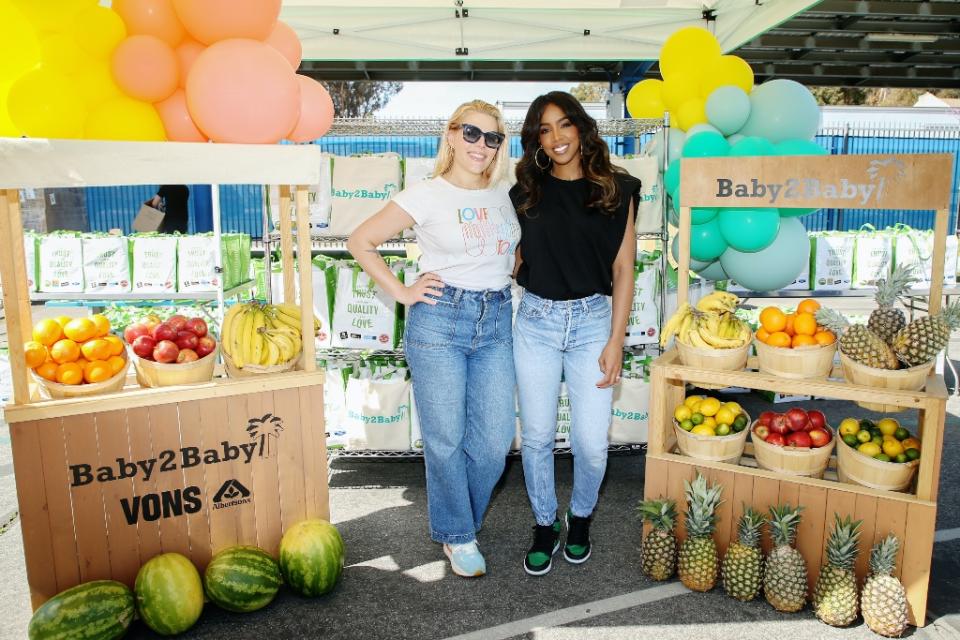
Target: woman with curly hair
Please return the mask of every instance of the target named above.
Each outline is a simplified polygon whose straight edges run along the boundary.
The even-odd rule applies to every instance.
[[[561,380],[566,381],[572,417],[570,438],[574,461],[574,484],[570,506],[565,513],[567,532],[563,556],[570,563],[581,564],[591,556],[589,527],[605,472],[614,385],[620,380],[625,332],[633,296],[636,241],[633,222],[640,182],[611,163],[606,143],[599,136],[596,123],[571,94],[557,91],[537,97],[529,108],[521,132],[523,155],[516,167],[517,184],[510,191],[522,231],[518,255],[517,281],[524,289],[514,327],[514,352],[522,429],[522,457],[526,486],[535,519],[533,543],[524,559],[524,570],[533,576],[549,573],[563,526],[558,516],[553,454]]]

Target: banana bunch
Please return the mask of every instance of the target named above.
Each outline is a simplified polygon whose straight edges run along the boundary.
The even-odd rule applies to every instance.
[[[708,349],[728,349],[741,347],[751,341],[751,331],[749,325],[734,315],[739,300],[735,295],[718,291],[706,296],[699,301],[695,308],[684,302],[677,311],[666,323],[661,334],[661,347],[665,347],[671,338],[676,336],[677,340],[689,346]]]
[[[738,307],[739,299],[737,295],[723,291],[714,291],[700,299],[696,304],[697,310],[706,313],[734,313]]]
[[[298,306],[288,303],[273,305],[252,302],[232,306],[224,319],[221,335],[221,342],[223,350],[237,368],[241,369],[248,365],[273,366],[286,363],[299,357],[302,349],[301,311]],[[314,317],[314,330],[319,330],[319,321]]]

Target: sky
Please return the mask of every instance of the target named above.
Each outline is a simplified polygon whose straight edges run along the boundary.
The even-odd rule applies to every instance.
[[[552,90],[570,90],[577,82],[465,82],[405,82],[401,92],[392,97],[389,103],[374,115],[379,118],[447,118],[460,104],[475,99],[481,99],[494,104],[499,101],[531,101],[537,96]]]

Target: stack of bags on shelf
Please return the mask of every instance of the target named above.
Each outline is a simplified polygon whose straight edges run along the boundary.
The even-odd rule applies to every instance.
[[[25,233],[24,244],[29,290],[47,293],[62,293],[113,294],[134,292],[148,294],[216,292],[219,287],[228,289],[247,281],[245,275],[250,269],[250,238],[247,234],[231,233],[221,235],[222,275],[216,272],[216,241],[213,234],[169,235],[154,233],[133,234],[129,236],[64,231],[47,234]]]

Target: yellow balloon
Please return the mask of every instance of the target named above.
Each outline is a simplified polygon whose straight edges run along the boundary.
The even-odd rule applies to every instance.
[[[678,74],[665,82],[663,86],[663,102],[671,112],[676,113],[679,107],[689,100],[699,97],[699,76],[692,74]]]
[[[98,59],[104,59],[109,57],[127,34],[124,22],[116,12],[108,8],[100,6],[92,6],[78,14],[71,30],[75,42],[89,55]]]
[[[754,73],[749,64],[740,57],[732,55],[725,55],[719,57],[705,67],[705,71],[702,77],[700,85],[700,95],[706,99],[717,88],[730,85],[737,86],[749,94],[754,86]]]
[[[122,96],[122,91],[115,83],[108,62],[104,60],[89,65],[79,70],[74,76],[79,86],[80,95],[89,110],[109,99]]]
[[[707,115],[705,109],[705,101],[700,98],[694,98],[685,102],[677,109],[676,113],[677,125],[681,130],[686,131],[695,125],[708,122]]]
[[[721,55],[720,45],[715,36],[704,28],[691,26],[680,29],[672,34],[665,42],[660,51],[659,60],[660,71],[665,80],[669,81],[678,75],[702,71],[705,66]]]
[[[44,67],[55,70],[68,75],[75,73],[78,69],[90,63],[90,58],[69,33],[56,33],[44,34],[40,40],[42,54],[42,63]]]
[[[74,17],[81,11],[87,8],[98,4],[98,0],[11,0],[34,26],[38,32],[57,32],[66,30],[73,22]]]
[[[0,0],[0,41],[3,51],[0,57],[0,84],[9,84],[20,76],[40,63],[41,52],[39,42],[34,28],[21,11],[7,0]]]
[[[7,105],[7,97],[9,89],[9,85],[0,85],[0,137],[20,137],[20,132],[9,117]]]
[[[162,120],[152,104],[140,101],[124,96],[105,101],[91,111],[86,121],[85,134],[88,139],[111,140],[161,141],[167,140]]]
[[[12,84],[8,96],[8,110],[10,118],[16,127],[24,134],[31,137],[60,138],[78,138],[82,137],[86,108],[79,96],[79,90],[74,81],[60,72],[41,66],[23,75]]]
[[[626,103],[628,112],[632,118],[640,119],[657,118],[662,118],[666,109],[662,97],[663,81],[656,79],[646,79],[632,86],[627,96]]]

